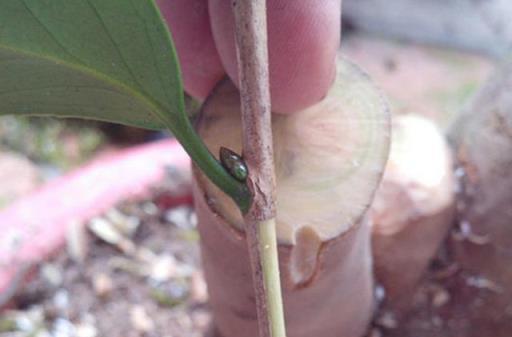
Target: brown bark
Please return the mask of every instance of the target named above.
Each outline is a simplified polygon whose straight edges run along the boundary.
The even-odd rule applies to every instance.
[[[266,0],[233,0],[232,4],[235,20],[235,29],[237,44],[238,71],[240,83],[243,149],[243,156],[249,170],[248,183],[253,195],[252,203],[244,219],[247,245],[250,259],[257,312],[259,337],[285,337],[281,291],[279,287],[279,271],[277,267],[277,245],[275,235],[275,179],[271,121],[268,63],[266,7]],[[262,233],[262,226],[270,224],[270,241]],[[264,254],[265,248],[271,254]]]
[[[452,237],[457,259],[464,271],[470,275],[475,285],[484,287],[497,296],[486,298],[484,305],[489,309],[481,311],[481,319],[496,323],[496,329],[510,319],[507,313],[512,302],[512,269],[510,265],[512,258],[512,97],[512,63],[501,69],[479,93],[470,106],[462,112],[451,131],[451,139],[454,145],[457,167],[456,172],[460,183],[457,206],[459,231]]]
[[[373,223],[372,234],[372,244],[376,277],[385,289],[385,306],[399,315],[404,314],[411,303],[411,298],[418,283],[454,221],[454,197],[455,179],[453,172],[452,155],[443,135],[433,123],[419,116],[396,116],[393,125],[393,136],[391,152],[385,172],[370,212]]]

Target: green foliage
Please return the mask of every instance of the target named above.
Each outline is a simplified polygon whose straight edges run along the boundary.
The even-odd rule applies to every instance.
[[[212,156],[194,131],[186,114],[179,65],[169,32],[153,0],[1,0],[0,5],[0,114],[33,115],[87,118],[149,128],[169,128],[201,169],[220,187],[240,204],[242,208],[248,207],[249,194],[246,186],[232,178]]]
[[[160,128],[167,124],[174,124],[176,118],[184,108],[182,89],[177,59],[171,43],[161,43],[169,40],[168,33],[152,1],[58,0],[11,0],[0,1],[0,113],[33,114],[88,118],[118,122],[143,127]]]

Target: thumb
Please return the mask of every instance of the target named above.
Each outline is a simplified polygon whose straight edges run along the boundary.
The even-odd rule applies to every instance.
[[[310,106],[323,98],[334,80],[335,72],[336,54],[339,47],[341,28],[341,0],[303,0],[299,1],[281,0],[267,0],[267,11],[268,33],[270,88],[272,103],[272,110],[281,113],[290,113]],[[210,19],[213,35],[219,55],[226,71],[236,84],[238,82],[237,63],[234,30],[234,19],[230,0],[209,0]]]

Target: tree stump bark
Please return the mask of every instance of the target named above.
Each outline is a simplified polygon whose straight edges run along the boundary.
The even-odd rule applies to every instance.
[[[482,89],[469,107],[461,114],[452,127],[450,134],[456,157],[456,174],[459,179],[459,189],[457,206],[458,232],[454,235],[453,244],[457,260],[465,271],[471,275],[474,284],[485,288],[496,295],[488,298],[482,304],[481,319],[497,323],[496,330],[504,322],[511,320],[512,286],[512,269],[509,265],[512,261],[512,81],[512,62],[501,69]]]

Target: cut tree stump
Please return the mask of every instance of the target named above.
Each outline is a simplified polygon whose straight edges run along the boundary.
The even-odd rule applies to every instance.
[[[411,303],[411,298],[419,282],[454,221],[455,209],[455,178],[453,172],[452,154],[444,136],[434,123],[420,116],[410,115],[394,117],[391,151],[384,175],[370,212],[373,224],[372,233],[372,244],[376,278],[385,290],[385,308],[393,310],[399,317],[404,315]]]
[[[359,337],[363,335],[371,318],[373,303],[373,280],[371,274],[371,263],[369,238],[370,229],[366,220],[336,239],[324,244],[317,258],[321,265],[310,282],[297,287],[290,272],[291,257],[293,250],[289,245],[279,245],[279,258],[288,337],[306,337],[310,336],[327,337]],[[208,286],[210,306],[212,307],[215,323],[222,337],[258,337],[257,318],[249,258],[244,233],[236,229],[210,208],[201,186],[194,186],[194,198],[201,241],[202,264]]]
[[[281,280],[288,337],[360,337],[365,333],[372,316],[374,307],[372,261],[370,246],[370,228],[365,214],[380,180],[388,153],[389,141],[389,116],[386,103],[365,74],[352,64],[339,58],[337,80],[324,100],[309,108],[287,116],[273,115],[273,131],[277,188],[277,231]],[[215,323],[222,337],[258,337],[255,300],[242,216],[232,201],[196,170],[194,195],[201,241],[202,261]],[[214,90],[203,106],[196,128],[213,154],[218,154],[222,145],[240,154],[241,149],[240,103],[238,90],[230,81],[223,81]]]

